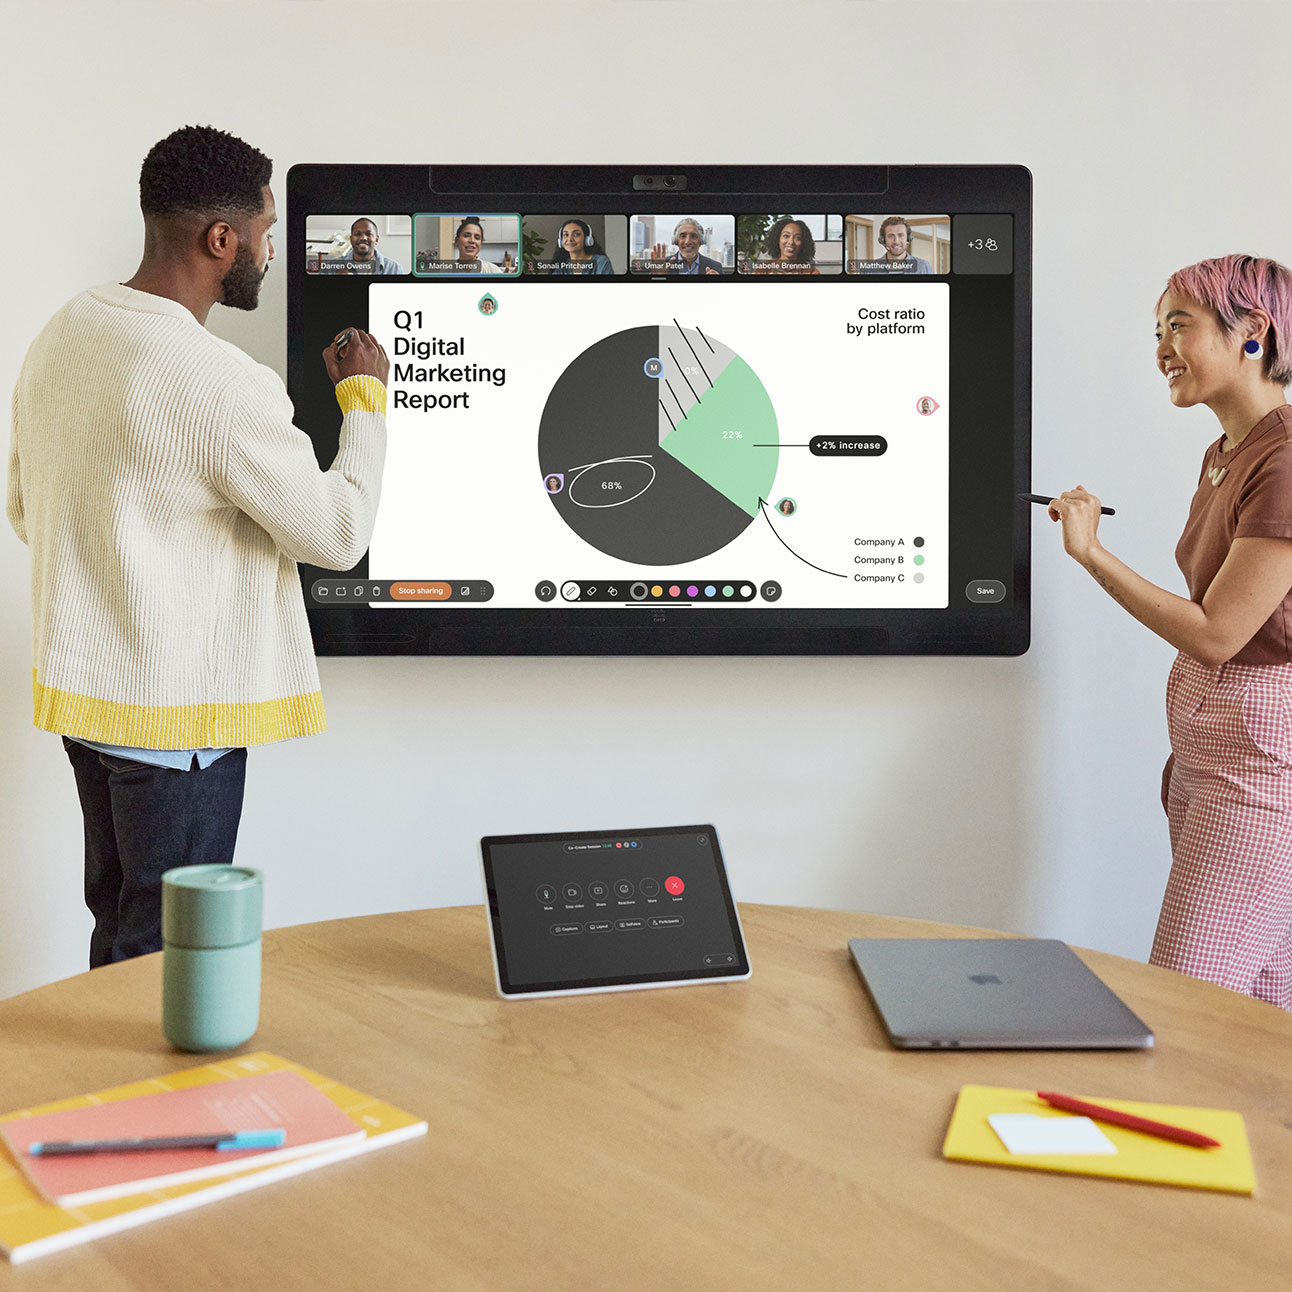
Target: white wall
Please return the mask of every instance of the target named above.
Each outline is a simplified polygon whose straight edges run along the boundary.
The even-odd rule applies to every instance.
[[[536,6],[492,6],[476,25],[458,7],[376,0],[360,8],[328,1],[123,4],[26,6],[0,89],[5,134],[0,389],[11,390],[25,347],[49,315],[82,287],[132,273],[140,246],[137,169],[147,147],[181,123],[215,123],[272,155],[281,204],[287,167],[297,162],[1021,162],[1035,173],[1035,487],[1042,492],[1084,482],[1119,510],[1105,541],[1150,577],[1179,590],[1172,554],[1204,447],[1218,433],[1207,410],[1173,411],[1152,362],[1152,307],[1168,272],[1205,256],[1245,249],[1292,262],[1292,171],[1287,164],[1292,7],[1257,3],[926,3],[914,38],[907,4],[814,2],[788,20],[804,44],[784,38],[784,4],[648,0],[581,4],[582,32]],[[951,919],[1041,934],[1141,958],[1146,954],[1170,857],[1156,787],[1167,748],[1161,696],[1171,649],[1136,626],[1066,557],[1037,509],[1032,652],[1021,659],[323,660],[330,729],[324,737],[252,752],[239,860],[266,869],[269,925],[480,899],[474,843],[485,832],[714,820],[722,833],[738,898]],[[89,920],[80,903],[80,820],[70,771],[56,738],[31,728],[27,552],[5,529],[0,549],[0,996],[83,968]],[[211,326],[281,371],[285,364],[285,265],[276,267],[253,316],[214,310]],[[688,136],[688,124],[730,120],[729,147]]]

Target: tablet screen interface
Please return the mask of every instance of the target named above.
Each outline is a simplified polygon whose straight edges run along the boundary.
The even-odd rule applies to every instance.
[[[746,976],[749,966],[716,835],[711,825],[615,832],[495,837],[481,841],[500,987],[504,995]]]

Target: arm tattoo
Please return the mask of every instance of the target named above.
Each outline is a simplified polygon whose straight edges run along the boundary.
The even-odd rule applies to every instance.
[[[1105,577],[1097,570],[1093,564],[1086,564],[1085,568],[1102,588],[1120,605],[1129,611],[1130,609],[1125,600]]]

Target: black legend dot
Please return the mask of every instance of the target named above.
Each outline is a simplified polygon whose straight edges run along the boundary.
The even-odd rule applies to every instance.
[[[924,546],[925,538],[917,536],[912,540],[915,547],[920,548]]]

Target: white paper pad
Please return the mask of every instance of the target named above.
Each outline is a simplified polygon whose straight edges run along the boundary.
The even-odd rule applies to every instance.
[[[1089,1117],[1024,1114],[992,1114],[986,1119],[1012,1155],[1115,1155],[1117,1148]]]

